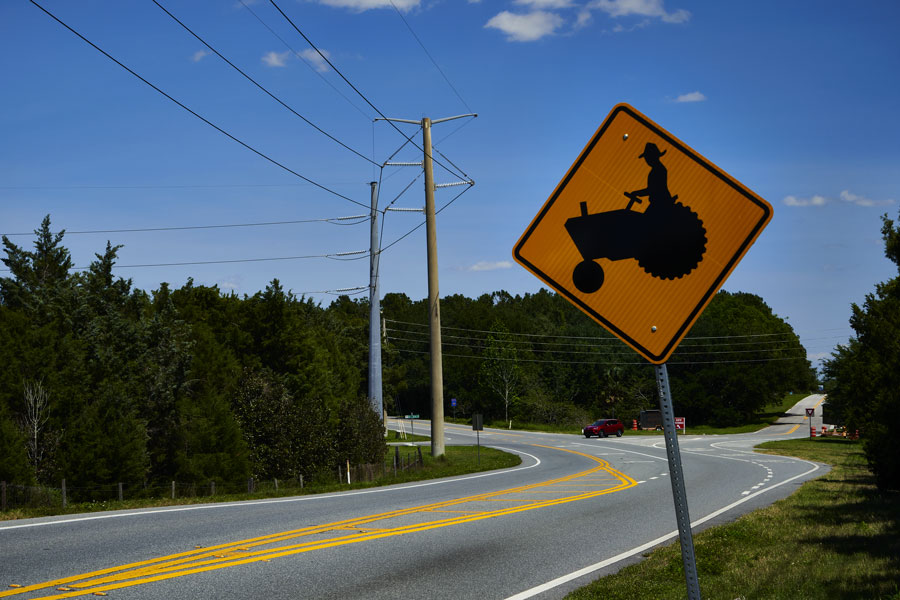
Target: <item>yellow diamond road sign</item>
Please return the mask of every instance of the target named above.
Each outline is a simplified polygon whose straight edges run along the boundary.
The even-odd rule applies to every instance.
[[[772,206],[674,136],[626,103],[616,105],[513,248],[514,259],[654,364],[664,363],[772,217]]]

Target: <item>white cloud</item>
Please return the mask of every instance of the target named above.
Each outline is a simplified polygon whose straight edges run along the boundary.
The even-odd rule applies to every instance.
[[[701,102],[707,100],[706,96],[702,93],[698,91],[695,91],[690,93],[679,95],[675,100],[675,102],[680,103],[686,103]]]
[[[198,62],[210,54],[210,52],[205,50],[199,50],[193,54],[191,60],[194,62]]]
[[[474,272],[487,271],[491,271],[503,269],[509,269],[513,266],[511,261],[479,261],[479,262],[466,268],[465,270]]]
[[[573,5],[571,0],[514,0],[514,3],[518,5],[524,5],[536,10],[557,9],[561,9],[570,7]]]
[[[300,52],[300,55],[315,68],[316,71],[323,73],[329,71],[329,65],[323,57],[330,59],[331,55],[328,51],[320,49],[321,55],[315,50],[310,48]]]
[[[221,290],[228,292],[240,290],[243,285],[243,278],[239,275],[233,275],[231,276],[217,281],[216,284]]]
[[[635,15],[639,16],[659,18],[665,22],[672,23],[682,23],[688,21],[691,15],[689,11],[682,9],[671,12],[665,10],[663,0],[593,0],[588,4],[588,8],[602,10],[614,18]]]
[[[878,200],[873,200],[853,193],[847,190],[843,190],[839,196],[841,201],[858,206],[865,207],[873,207],[890,205],[894,203],[894,199]],[[784,203],[788,206],[802,207],[811,206],[822,206],[833,203],[835,200],[819,195],[815,195],[809,198],[799,198],[791,195],[784,198]]]
[[[506,34],[509,41],[520,41],[525,42],[538,40],[548,35],[552,35],[563,23],[563,19],[558,15],[542,11],[536,11],[526,14],[517,14],[503,11],[489,20],[485,27],[498,29]]]
[[[286,67],[286,62],[291,53],[287,51],[280,53],[272,51],[262,57],[262,62],[269,67]]]
[[[593,16],[589,10],[580,10],[577,16],[576,22],[574,25],[574,29],[580,29],[590,25],[593,20]]]
[[[420,0],[393,0],[393,7],[392,6],[391,0],[318,0],[321,4],[337,8],[346,8],[358,12],[362,12],[373,9],[385,9],[395,7],[402,12],[407,12],[414,8],[420,7]]]
[[[819,353],[808,353],[807,358],[810,362],[815,363],[822,360],[830,359],[832,355],[831,352],[821,352]]]
[[[820,195],[815,195],[810,198],[800,198],[793,196],[788,196],[784,198],[784,203],[788,206],[802,207],[809,206],[822,206],[829,202],[828,199]]]
[[[877,201],[866,198],[852,193],[847,190],[845,190],[840,193],[841,200],[860,206],[868,207],[889,205],[893,203],[892,199]]]

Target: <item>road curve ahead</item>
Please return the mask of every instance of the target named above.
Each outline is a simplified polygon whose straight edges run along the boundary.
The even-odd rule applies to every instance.
[[[397,598],[556,598],[602,574],[617,570],[650,547],[675,539],[676,526],[663,437],[586,438],[570,435],[488,430],[481,433],[481,443],[520,454],[524,462],[514,469],[344,493],[258,501],[91,514],[0,523],[0,599],[67,598],[105,594],[114,598]],[[801,460],[753,453],[751,447],[764,440],[806,436],[809,432],[780,425],[756,434],[725,436],[680,436],[690,511],[695,528],[725,521],[791,493],[803,481],[826,472],[823,466]],[[446,425],[448,444],[474,444],[474,432],[464,426]]]

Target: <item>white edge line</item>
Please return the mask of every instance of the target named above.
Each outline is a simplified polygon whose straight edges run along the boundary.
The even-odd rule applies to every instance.
[[[450,479],[444,478],[433,481],[406,485],[402,484],[395,486],[328,494],[313,494],[304,496],[278,499],[209,504],[175,507],[131,512],[84,516],[66,519],[28,523],[5,526],[0,526],[0,531],[73,523],[78,522],[178,512],[201,510],[234,508],[248,506],[322,500],[341,497],[397,491],[429,486],[446,484],[486,477],[506,474],[534,468],[540,465],[541,461],[538,457],[523,451],[493,446],[486,446],[529,457],[533,459],[535,463],[527,466],[460,477]]]
[[[524,600],[616,563],[678,536],[678,531],[676,530],[639,546],[605,560],[583,568],[543,584],[508,597],[504,600]],[[692,522],[692,529],[761,494],[765,493],[799,478],[807,475],[821,468],[820,466],[814,463],[800,459],[794,459],[813,466],[813,468],[779,483],[754,493]]]

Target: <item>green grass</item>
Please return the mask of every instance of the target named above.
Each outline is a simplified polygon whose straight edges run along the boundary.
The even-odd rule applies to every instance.
[[[900,494],[879,494],[858,442],[834,438],[817,438],[771,442],[761,445],[765,452],[792,456],[832,464],[832,470],[824,476],[804,484],[791,496],[740,518],[733,523],[708,529],[694,536],[698,573],[702,596],[708,599],[808,599],[812,600],[879,599],[900,600]],[[571,593],[566,600],[607,599],[653,599],[684,598],[687,594],[678,542],[644,555],[646,559]]]
[[[178,498],[147,498],[70,503],[64,510],[61,506],[50,507],[14,508],[0,513],[0,520],[6,520],[113,510],[120,510],[206,503],[243,501],[277,497],[333,492],[374,487],[414,481],[447,477],[516,466],[522,462],[519,456],[491,448],[462,446],[446,446],[444,457],[432,458],[430,447],[422,446],[423,466],[418,469],[400,470],[395,476],[391,469],[386,475],[369,482],[339,483],[335,481],[326,483],[318,482],[307,485],[302,489],[298,487],[285,487],[283,483],[276,492],[272,481],[259,482],[260,491],[252,494],[219,494],[213,497],[209,496]],[[398,448],[405,461],[412,461],[418,453],[413,447],[402,447]],[[388,448],[384,459],[389,462],[395,451],[393,446]]]

